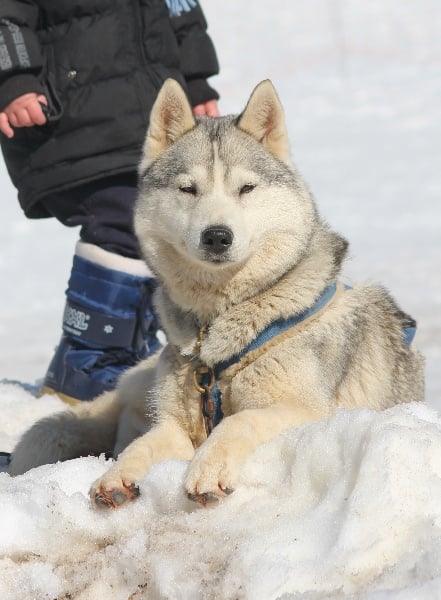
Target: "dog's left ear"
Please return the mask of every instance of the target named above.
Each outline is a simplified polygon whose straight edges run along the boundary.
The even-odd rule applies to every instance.
[[[270,80],[265,80],[256,87],[252,93],[245,109],[238,119],[238,127],[253,137],[267,149],[272,154],[290,165],[291,163],[288,138],[287,134],[283,109],[275,89]]]
[[[140,173],[152,162],[157,158],[169,147],[186,132],[195,127],[196,123],[190,104],[184,91],[177,81],[170,78],[165,81],[152,108],[150,116],[150,122],[143,150],[143,158],[140,167]]]

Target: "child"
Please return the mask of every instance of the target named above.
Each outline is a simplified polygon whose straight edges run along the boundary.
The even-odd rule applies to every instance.
[[[157,349],[156,323],[150,302],[155,281],[140,257],[132,226],[132,209],[137,189],[137,167],[152,105],[164,79],[174,77],[187,91],[196,115],[218,116],[217,94],[205,80],[219,71],[215,50],[207,34],[205,19],[197,0],[3,0],[0,4],[0,126],[2,151],[11,178],[18,191],[19,202],[28,218],[57,217],[64,225],[81,227],[68,287],[62,337],[46,374],[42,391],[56,393],[68,402],[89,400],[105,390],[113,388],[119,373]]]

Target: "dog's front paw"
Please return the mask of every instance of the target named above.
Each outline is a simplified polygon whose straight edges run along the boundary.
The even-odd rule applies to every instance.
[[[97,508],[118,508],[127,502],[134,499],[139,496],[139,490],[133,478],[110,471],[95,482],[90,489],[90,497],[93,505]]]
[[[234,491],[238,478],[241,464],[234,455],[234,450],[225,447],[221,444],[211,443],[209,439],[196,453],[188,468],[185,484],[187,495],[190,499],[198,502],[205,507],[207,503],[230,494]]]

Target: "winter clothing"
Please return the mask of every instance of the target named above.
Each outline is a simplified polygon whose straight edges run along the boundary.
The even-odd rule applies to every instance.
[[[77,246],[67,293],[67,300],[63,317],[63,335],[49,367],[43,384],[42,393],[55,393],[69,402],[80,400],[90,400],[115,386],[117,378],[123,371],[159,348],[160,344],[156,337],[157,323],[151,309],[151,297],[155,287],[155,283],[143,262],[126,258],[105,251],[98,247],[80,242]]]
[[[51,216],[43,200],[82,186],[83,198],[88,196],[88,184],[121,174],[135,173],[152,106],[162,82],[168,77],[174,77],[187,89],[193,106],[218,97],[205,78],[218,72],[218,64],[212,43],[206,32],[206,23],[203,13],[195,0],[167,0],[172,16],[163,0],[0,0],[0,112],[14,99],[28,92],[44,93],[48,100],[48,123],[43,126],[17,128],[12,139],[1,136],[2,149],[11,178],[19,192],[19,200],[27,216],[36,218]]]
[[[133,208],[137,194],[137,179],[135,175],[128,174],[118,176],[107,181],[108,187],[102,187],[103,182],[98,182],[95,190],[92,185],[86,198],[82,196],[82,190],[72,190],[70,194],[65,194],[45,200],[44,204],[50,213],[66,226],[81,226],[80,233],[80,239],[84,242],[98,246],[108,251],[130,258],[140,258],[138,242],[133,231]]]
[[[0,113],[14,100],[30,92],[44,95],[49,103],[44,109],[48,122],[42,126],[16,127],[12,139],[0,134],[2,149],[7,167],[25,214],[30,218],[55,217],[67,226],[81,226],[80,237],[69,283],[62,336],[45,378],[43,388],[69,400],[88,400],[115,386],[118,374],[159,347],[151,300],[154,281],[139,258],[138,244],[133,231],[132,210],[137,190],[137,168],[152,106],[164,80],[170,76],[181,83],[194,106],[219,97],[205,79],[219,70],[213,44],[206,32],[205,18],[196,0],[0,0]]]

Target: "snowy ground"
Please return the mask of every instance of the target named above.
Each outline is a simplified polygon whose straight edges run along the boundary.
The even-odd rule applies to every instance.
[[[347,278],[384,282],[403,305],[419,322],[416,342],[427,358],[427,406],[412,405],[377,414],[362,410],[337,414],[332,420],[289,431],[261,449],[248,461],[238,490],[217,508],[200,511],[181,497],[184,463],[172,462],[157,466],[141,484],[142,497],[129,508],[106,516],[91,510],[86,496],[89,485],[105,468],[104,460],[91,458],[40,468],[14,480],[1,473],[0,598],[7,600],[69,598],[90,600],[139,598],[196,599],[273,599],[364,598],[441,599],[441,421],[436,412],[441,410],[441,102],[441,6],[438,0],[371,0],[311,0],[235,2],[227,8],[217,0],[203,2],[223,70],[215,84],[222,94],[222,112],[239,112],[257,81],[272,78],[285,105],[295,161],[314,192],[323,216],[351,241],[351,258],[346,267]],[[64,290],[77,233],[50,221],[29,222],[21,214],[1,163],[3,229],[0,235],[1,316],[0,323],[0,378],[34,384],[42,377],[59,334]],[[0,384],[0,450],[11,450],[21,432],[39,417],[59,409],[62,404],[52,398],[37,399],[19,386]]]

